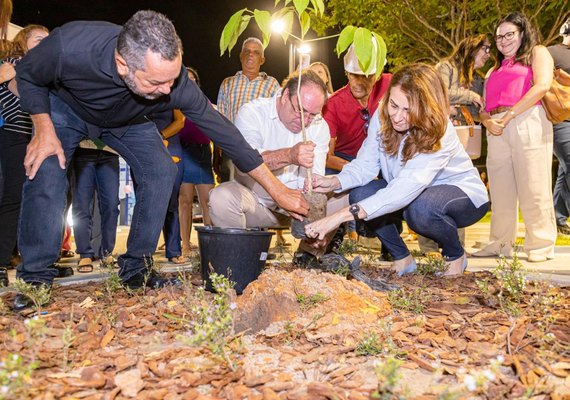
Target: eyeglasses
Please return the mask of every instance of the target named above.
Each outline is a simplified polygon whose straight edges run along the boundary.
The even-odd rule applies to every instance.
[[[367,130],[370,122],[370,114],[368,109],[366,108],[360,110],[360,118],[365,122],[363,126],[364,130]]]
[[[489,54],[491,49],[491,46],[489,45],[485,45],[481,46],[481,48],[485,53]]]
[[[304,110],[303,109],[303,114],[304,116],[307,120],[309,122],[320,119],[322,114],[318,113],[309,113],[308,111]],[[301,112],[300,108],[295,107],[295,106],[293,102],[292,96],[288,96],[293,111],[300,119],[301,117]]]
[[[497,35],[495,36],[495,40],[497,43],[501,42],[505,39],[507,40],[511,40],[518,31],[510,31],[512,32],[508,32],[503,35]]]

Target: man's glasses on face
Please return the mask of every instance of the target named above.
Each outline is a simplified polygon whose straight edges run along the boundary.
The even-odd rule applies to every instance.
[[[308,111],[304,110],[303,109],[303,114],[305,118],[308,122],[309,123],[315,120],[317,120],[321,118],[321,114],[319,113],[309,113]],[[300,118],[301,118],[301,112],[300,108],[295,106],[293,102],[293,98],[292,96],[288,96],[293,112]]]
[[[364,130],[366,131],[368,128],[370,121],[370,114],[368,109],[366,108],[360,110],[360,118],[365,122],[363,126]]]

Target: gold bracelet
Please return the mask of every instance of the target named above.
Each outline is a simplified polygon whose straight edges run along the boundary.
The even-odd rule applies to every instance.
[[[513,119],[517,117],[516,116],[515,112],[511,109],[509,111],[509,116],[510,114]]]

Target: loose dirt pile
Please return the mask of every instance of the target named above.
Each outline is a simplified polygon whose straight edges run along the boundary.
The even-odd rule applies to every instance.
[[[570,396],[570,306],[567,289],[528,284],[521,303],[521,314],[517,317],[508,316],[498,304],[483,296],[475,281],[492,277],[484,272],[451,279],[433,279],[415,276],[398,279],[397,283],[421,300],[423,307],[418,314],[401,310],[405,297],[388,299],[387,294],[373,291],[363,284],[334,274],[292,269],[290,265],[269,268],[234,301],[235,335],[228,340],[227,353],[233,367],[206,348],[189,346],[181,339],[188,335],[192,307],[203,303],[190,279],[184,286],[131,295],[100,282],[53,289],[53,301],[40,317],[46,327],[33,329],[34,322],[5,310],[0,320],[1,357],[5,363],[0,372],[0,382],[11,391],[2,395],[9,398],[68,399],[368,399],[375,390],[385,388],[390,373],[382,369],[388,359],[403,360],[396,373],[402,377],[384,394],[387,398],[433,399],[444,398],[519,398],[526,394],[535,399],[561,399]],[[27,382],[24,367],[16,369],[21,376],[8,379],[7,361],[16,356],[21,356],[24,365],[39,363]],[[367,274],[387,277],[385,272],[369,267]],[[13,293],[2,298],[9,305]]]

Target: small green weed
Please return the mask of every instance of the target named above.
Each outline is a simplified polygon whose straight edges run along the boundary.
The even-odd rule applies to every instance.
[[[306,311],[317,306],[319,304],[329,300],[329,297],[319,292],[309,296],[302,294],[297,294],[296,299],[298,304],[299,304],[302,311]]]
[[[498,300],[501,309],[507,314],[513,316],[517,316],[521,314],[520,305],[526,283],[526,273],[515,251],[511,261],[503,256],[497,261],[498,265],[495,269],[491,271],[492,275],[496,278],[497,289],[495,294],[491,289],[491,283],[488,278],[476,281],[479,288],[486,297],[495,298]]]
[[[75,343],[76,337],[73,332],[73,327],[69,324],[65,326],[62,336],[63,347],[62,354],[62,371],[68,371],[69,358],[70,350],[74,343]]]
[[[8,354],[0,360],[0,399],[16,399],[21,397],[26,386],[31,384],[33,371],[38,368],[39,364],[38,362],[29,362],[20,355],[18,354]]]
[[[345,257],[351,256],[358,251],[358,246],[357,242],[349,239],[348,240],[344,240],[336,251],[336,253]]]
[[[204,286],[200,287],[197,291],[197,297],[201,304],[191,307],[192,318],[190,320],[189,325],[190,331],[188,335],[179,336],[179,339],[185,343],[195,346],[207,346],[213,354],[225,360],[232,369],[235,368],[227,352],[228,347],[231,341],[230,337],[233,333],[234,322],[233,315],[233,311],[237,306],[232,300],[232,296],[233,288],[235,284],[223,275],[211,272],[210,277],[215,293],[212,300],[208,300]]]
[[[364,335],[357,345],[355,351],[357,355],[371,356],[380,354],[383,350],[383,343],[375,332],[369,332]]]
[[[378,389],[370,397],[374,399],[387,400],[403,399],[404,397],[396,393],[396,386],[401,378],[401,373],[398,371],[403,363],[403,361],[390,357],[383,362],[377,359],[374,364],[375,372],[378,379]]]
[[[32,300],[33,304],[33,308],[35,309],[37,315],[41,315],[42,306],[46,305],[50,301],[51,295],[51,287],[47,285],[43,285],[35,286],[20,279],[17,279],[13,285],[16,291]]]
[[[417,288],[410,290],[403,288],[388,293],[388,299],[393,308],[400,310],[413,312],[414,313],[419,314],[423,312],[425,308],[425,304],[430,298],[429,294],[426,293],[423,288]]]
[[[443,257],[439,256],[428,255],[422,261],[417,264],[417,272],[421,275],[426,276],[433,277],[445,274],[449,270],[449,265]]]

